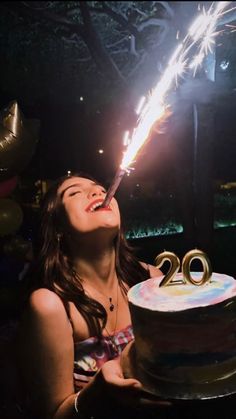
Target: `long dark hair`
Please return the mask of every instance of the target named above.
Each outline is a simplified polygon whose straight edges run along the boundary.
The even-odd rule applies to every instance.
[[[63,216],[65,217],[64,207],[61,199],[57,192],[61,184],[67,179],[75,177],[81,177],[97,181],[89,175],[82,173],[77,173],[59,178],[51,187],[46,194],[42,204],[41,220],[39,234],[39,254],[36,266],[35,273],[37,276],[37,284],[34,288],[45,287],[55,292],[62,300],[69,316],[69,302],[73,302],[87,322],[91,334],[96,334],[101,335],[107,319],[107,314],[103,306],[95,300],[85,294],[81,281],[73,266],[68,250],[61,234],[63,226]],[[114,241],[115,252],[116,256],[115,261],[115,267],[118,279],[122,287],[121,280],[130,286],[148,278],[148,272],[140,263],[134,254],[133,250],[126,240],[122,229],[120,229]]]

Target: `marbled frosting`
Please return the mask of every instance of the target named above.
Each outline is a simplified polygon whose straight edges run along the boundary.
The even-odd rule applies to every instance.
[[[160,388],[164,389],[164,394],[178,398],[209,398],[236,392],[236,281],[231,277],[221,274],[213,273],[210,281],[203,285],[178,284],[159,288],[160,278],[153,278],[136,285],[129,290],[128,295],[132,322],[134,331],[137,372],[137,376],[148,390],[158,394]],[[192,273],[194,278],[200,277],[203,273]]]
[[[136,305],[150,310],[165,311],[177,311],[189,309],[197,307],[213,305],[225,300],[236,295],[236,282],[232,277],[222,274],[214,273],[209,281],[203,285],[199,286],[188,284],[181,284],[159,287],[162,278],[152,278],[134,286],[128,293],[128,297],[130,302]],[[202,272],[192,272],[193,279],[200,280],[202,276]],[[182,277],[182,272],[176,275],[176,281]]]

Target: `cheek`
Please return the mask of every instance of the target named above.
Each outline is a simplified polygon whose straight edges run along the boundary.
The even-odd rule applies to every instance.
[[[83,212],[80,210],[79,205],[70,204],[65,206],[65,210],[67,215],[68,226],[70,227],[74,227],[78,228],[84,224],[85,222],[85,218]]]

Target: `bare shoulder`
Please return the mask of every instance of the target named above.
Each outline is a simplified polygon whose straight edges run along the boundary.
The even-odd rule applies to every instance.
[[[69,305],[69,314],[66,310],[61,298],[54,292],[45,288],[41,288],[36,290],[30,295],[27,313],[25,317],[28,318],[31,327],[35,327],[35,325],[40,328],[51,329],[50,333],[57,333],[60,331],[71,334],[78,340],[86,339],[89,335],[88,326],[85,319],[74,304],[70,301],[68,301]]]
[[[29,298],[29,307],[32,312],[37,313],[41,315],[48,315],[65,312],[64,306],[61,299],[60,298],[56,293],[48,289],[44,288],[40,288],[32,292],[32,293]]]
[[[39,337],[43,338],[45,343],[47,343],[53,339],[64,339],[66,335],[69,339],[72,333],[72,328],[66,311],[62,301],[56,293],[45,288],[40,288],[40,289],[33,291],[30,296],[23,318],[23,325],[33,337],[35,341],[39,339]]]
[[[150,264],[148,264],[144,262],[140,261],[140,263],[143,267],[149,271],[150,275],[150,277],[154,277],[163,276],[163,275],[162,271],[155,266]]]

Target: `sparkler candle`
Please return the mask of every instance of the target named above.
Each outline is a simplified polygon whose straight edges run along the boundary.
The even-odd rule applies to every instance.
[[[109,204],[117,189],[126,171],[121,169],[119,169],[116,174],[114,179],[107,192],[106,197],[101,207],[108,207]]]
[[[102,205],[103,207],[108,206],[118,187],[124,175],[133,161],[135,157],[148,138],[155,123],[162,121],[168,116],[167,109],[169,105],[165,104],[167,93],[179,76],[183,76],[184,72],[188,69],[193,71],[194,76],[197,69],[202,62],[204,58],[211,49],[216,33],[217,20],[224,14],[233,9],[222,11],[230,2],[224,1],[221,2],[213,2],[206,13],[204,7],[202,14],[198,16],[191,26],[189,31],[183,41],[178,44],[161,79],[157,84],[150,95],[146,100],[142,100],[138,107],[139,119],[136,127],[134,130],[131,138],[126,138],[128,145],[123,157],[122,162],[108,191],[106,198]],[[193,49],[195,54],[190,55]]]

